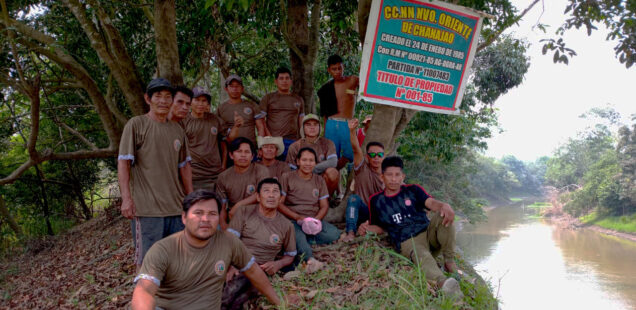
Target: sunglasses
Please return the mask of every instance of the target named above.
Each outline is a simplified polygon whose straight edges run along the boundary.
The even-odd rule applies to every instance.
[[[368,156],[372,158],[379,157],[384,157],[384,152],[370,152],[366,154],[368,155]]]

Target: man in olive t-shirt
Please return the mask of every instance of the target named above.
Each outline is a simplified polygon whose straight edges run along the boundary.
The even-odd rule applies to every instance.
[[[258,156],[260,159],[257,163],[267,168],[271,177],[281,180],[283,174],[291,171],[291,167],[283,162],[276,159],[283,153],[284,147],[284,143],[282,137],[276,137],[267,136],[263,137],[258,137]]]
[[[186,196],[183,202],[182,220],[186,228],[158,242],[150,249],[135,280],[136,284],[131,302],[132,310],[145,309],[154,310],[158,307],[164,309],[220,309],[222,290],[228,268],[235,265],[252,283],[261,292],[274,304],[278,305],[280,301],[265,274],[245,247],[233,234],[217,230],[220,205],[215,193],[205,190],[198,190]]]
[[[265,114],[258,105],[252,102],[242,100],[243,86],[242,79],[236,75],[230,75],[225,82],[225,89],[228,94],[229,99],[220,105],[217,110],[217,115],[223,120],[225,125],[224,130],[224,134],[228,136],[228,142],[232,141],[233,135],[229,132],[232,130],[238,130],[236,137],[246,137],[255,145],[256,139],[255,129],[257,129],[259,136],[266,136],[264,120]]]

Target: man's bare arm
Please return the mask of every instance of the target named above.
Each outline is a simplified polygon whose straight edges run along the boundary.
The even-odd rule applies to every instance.
[[[430,210],[439,212],[443,219],[442,223],[444,226],[448,226],[453,223],[455,215],[454,211],[450,205],[446,203],[438,201],[430,196],[425,202],[425,206]]]
[[[124,217],[131,219],[135,216],[135,207],[134,202],[131,195],[130,186],[130,160],[118,160],[118,180],[120,189],[120,193],[122,198],[121,212]]]
[[[192,178],[192,167],[189,161],[185,163],[185,167],[179,168],[179,170],[184,188],[186,195],[192,192],[193,191]]]
[[[245,271],[244,274],[250,281],[254,287],[266,297],[272,304],[276,305],[280,305],[280,300],[274,289],[271,284],[266,275],[257,264],[253,264],[250,268]]]
[[[319,204],[320,208],[318,212],[315,217],[316,219],[321,220],[325,217],[328,211],[329,207],[328,199],[327,198],[319,200]]]
[[[158,286],[150,280],[144,279],[139,279],[133,292],[131,304],[131,310],[155,310],[155,301],[154,297],[158,289]]]
[[[279,211],[288,218],[295,220],[295,221],[302,220],[304,217],[301,216],[287,207],[282,201],[278,206],[278,211]]]
[[[256,193],[251,195],[239,201],[231,207],[230,211],[229,212],[229,218],[231,219],[238,210],[240,207],[257,203]]]
[[[282,268],[289,265],[293,262],[294,258],[293,256],[284,255],[281,259],[274,261],[269,261],[265,263],[260,265],[260,267],[265,273],[269,275],[273,275],[277,272]]]
[[[359,144],[356,132],[357,127],[358,129],[359,121],[355,118],[348,121],[349,128],[350,132],[350,142],[352,147],[354,159],[354,168],[357,168],[364,159],[364,155],[360,145]]]
[[[219,224],[222,230],[226,230],[228,226],[228,222],[227,218],[228,218],[227,206],[228,204],[227,203],[223,203],[221,207],[221,211],[219,220]]]
[[[266,126],[263,118],[261,118],[255,120],[255,124],[258,132],[258,136],[265,136],[267,135]]]

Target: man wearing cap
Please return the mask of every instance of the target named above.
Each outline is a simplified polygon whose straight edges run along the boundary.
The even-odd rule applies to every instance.
[[[260,107],[266,114],[266,128],[269,136],[278,136],[282,137],[285,148],[281,156],[284,161],[288,148],[292,143],[300,138],[299,128],[304,116],[304,100],[300,96],[291,93],[292,79],[290,69],[283,67],[279,67],[275,74],[275,83],[278,91],[267,94],[260,100]]]
[[[171,121],[178,122],[178,123],[185,119],[189,112],[193,95],[193,91],[184,86],[174,86],[174,92],[173,101],[170,112],[167,118]]]
[[[140,267],[145,254],[153,243],[183,228],[180,205],[185,195],[193,190],[189,166],[191,161],[187,147],[187,136],[178,124],[167,120],[173,101],[173,86],[164,78],[155,78],[149,84],[144,97],[151,110],[147,114],[131,118],[124,127],[119,148],[118,165],[118,178],[122,200],[121,211],[123,216],[132,220],[133,237],[135,245],[135,264]]]
[[[217,181],[217,192],[221,195],[223,206],[221,213],[221,222],[220,224],[223,229],[227,229],[228,209],[230,210],[229,216],[231,217],[237,210],[244,206],[256,203],[256,187],[261,180],[270,176],[268,169],[263,166],[252,162],[255,151],[254,146],[249,139],[242,137],[238,137],[231,142],[229,146],[229,155],[235,164],[221,173]]]
[[[250,252],[254,255],[256,263],[269,275],[274,275],[282,268],[291,264],[297,254],[295,238],[294,227],[286,217],[277,211],[281,196],[280,184],[275,178],[265,178],[258,183],[256,196],[258,203],[243,207],[233,216],[227,230],[240,238]],[[222,309],[242,309],[242,305],[249,299],[255,295],[256,291],[251,285],[248,279],[235,268],[231,267],[227,275],[227,283],[223,292]]]
[[[319,136],[321,131],[319,118],[314,114],[308,114],[302,119],[301,132],[302,138],[292,144],[289,148],[286,160],[287,164],[293,169],[298,169],[296,165],[298,152],[301,148],[308,147],[312,148],[317,155],[317,161],[313,173],[320,175],[325,179],[330,195],[338,189],[340,176],[339,172],[336,168],[338,162],[334,143],[329,139]]]
[[[258,143],[258,156],[261,160],[257,163],[264,166],[269,170],[270,176],[278,180],[280,180],[283,174],[291,171],[291,167],[283,162],[276,159],[283,154],[284,146],[283,138],[277,137],[266,136],[264,137],[257,137]]]
[[[190,113],[181,123],[185,130],[189,144],[188,144],[192,159],[192,176],[194,189],[203,189],[214,190],[216,181],[219,174],[224,170],[224,166],[226,159],[225,145],[221,139],[221,133],[224,123],[216,114],[210,113],[210,103],[211,97],[210,93],[201,86],[198,86],[193,89],[192,109]]]
[[[279,211],[290,219],[295,227],[296,245],[298,253],[298,258],[307,262],[306,270],[310,273],[321,268],[324,263],[314,259],[311,244],[330,244],[338,239],[340,232],[335,226],[323,220],[329,208],[328,200],[329,194],[324,179],[312,172],[316,166],[317,156],[313,148],[305,147],[299,150],[296,162],[298,170],[283,175],[281,182],[283,199],[279,205]]]
[[[230,135],[230,132],[235,126],[238,131],[236,136],[245,137],[250,140],[253,144],[256,144],[256,136],[255,129],[258,130],[258,136],[266,136],[264,119],[266,114],[257,104],[242,100],[242,94],[244,89],[242,79],[237,75],[233,74],[228,76],[225,82],[225,89],[228,94],[229,99],[220,105],[217,110],[217,115],[224,121],[226,133],[225,134]],[[233,140],[231,136],[227,136],[227,141],[230,142]]]

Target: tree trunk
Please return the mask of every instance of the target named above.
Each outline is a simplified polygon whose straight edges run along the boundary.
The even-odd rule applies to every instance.
[[[154,5],[154,23],[156,42],[157,66],[157,76],[168,79],[174,85],[179,85],[183,84],[183,79],[180,65],[176,32],[176,12],[174,0],[155,0]]]
[[[4,199],[2,195],[0,195],[0,214],[8,223],[11,229],[15,232],[16,236],[21,236],[22,232],[21,228],[14,219],[11,215],[5,203]]]
[[[47,233],[52,236],[54,234],[50,220],[50,211],[48,203],[48,201],[44,184],[43,179],[44,181],[44,176],[41,170],[38,166],[38,165],[33,166],[35,167],[38,177],[38,181],[41,192],[42,198],[40,202],[43,210],[44,215],[47,228]]]
[[[72,166],[72,162],[67,161],[67,166],[72,186],[74,192],[80,205],[85,220],[90,220],[92,217],[92,212],[86,203],[84,196],[82,192],[81,185],[75,174]]]

